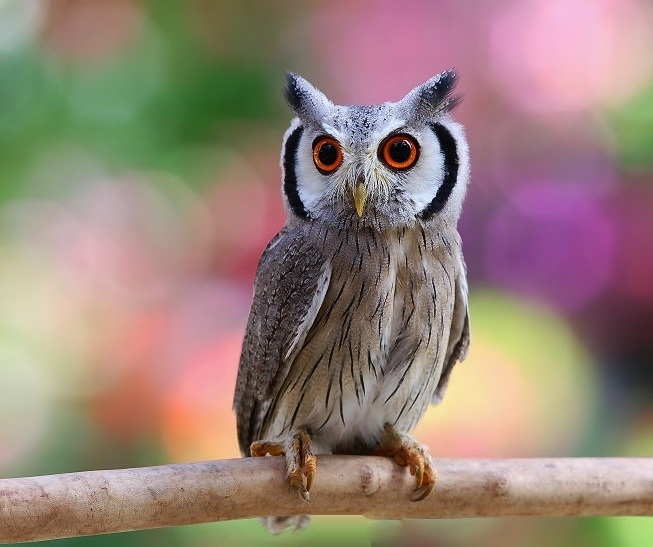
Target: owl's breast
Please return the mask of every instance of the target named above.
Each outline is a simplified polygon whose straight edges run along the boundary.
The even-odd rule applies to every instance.
[[[314,445],[319,452],[365,453],[377,442],[385,423],[393,424],[398,431],[410,432],[427,408],[440,376],[448,339],[447,321],[451,321],[453,306],[453,287],[446,263],[434,245],[421,233],[404,232],[350,234],[332,242],[330,283],[323,302],[301,348],[297,353],[283,387],[284,394],[270,429],[271,435],[282,435],[293,425],[304,425],[312,431]]]

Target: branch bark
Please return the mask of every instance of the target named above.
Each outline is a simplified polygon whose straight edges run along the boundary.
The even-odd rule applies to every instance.
[[[119,470],[93,471],[36,477],[0,479],[0,542],[19,542],[96,534],[271,515],[312,514],[359,514],[374,518],[441,518],[520,515],[557,516],[653,515],[653,458],[587,458],[482,460],[468,459],[436,459],[439,478],[433,493],[421,502],[408,501],[415,481],[404,468],[397,467],[390,459],[362,456],[320,456],[310,503],[305,503],[284,482],[284,461],[277,457],[237,459]]]

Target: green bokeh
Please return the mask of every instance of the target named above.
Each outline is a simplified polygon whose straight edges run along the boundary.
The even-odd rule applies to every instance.
[[[609,118],[614,134],[616,151],[618,160],[625,170],[638,173],[650,172],[653,167],[653,84],[648,87],[621,107],[610,114]]]

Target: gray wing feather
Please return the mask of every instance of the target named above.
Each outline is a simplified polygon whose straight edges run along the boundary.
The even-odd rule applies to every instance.
[[[330,267],[322,249],[312,244],[307,236],[307,229],[302,227],[293,229],[284,229],[272,240],[264,252],[258,266],[253,300],[243,343],[234,399],[234,407],[237,417],[238,437],[242,452],[246,452],[260,426],[260,410],[276,386],[282,383],[297,352],[301,347],[323,301],[330,281]]]
[[[455,288],[455,300],[448,345],[441,375],[432,398],[432,403],[436,404],[440,402],[446,390],[451,372],[457,362],[464,360],[468,351],[470,340],[470,329],[468,309],[468,291],[465,267],[463,263],[456,281]]]

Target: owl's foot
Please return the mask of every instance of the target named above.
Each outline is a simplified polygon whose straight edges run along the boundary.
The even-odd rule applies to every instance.
[[[371,453],[373,455],[390,457],[399,465],[409,467],[410,472],[416,479],[415,493],[410,501],[420,501],[427,497],[433,489],[437,478],[437,474],[430,455],[426,447],[409,435],[397,432],[390,424],[385,424],[384,433],[378,445]]]
[[[269,454],[273,456],[286,456],[287,477],[292,488],[296,489],[301,497],[307,502],[309,501],[309,492],[316,473],[316,458],[312,451],[311,437],[305,430],[301,429],[292,433],[282,442],[256,441],[251,444],[250,452],[253,457],[260,457]]]

